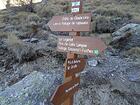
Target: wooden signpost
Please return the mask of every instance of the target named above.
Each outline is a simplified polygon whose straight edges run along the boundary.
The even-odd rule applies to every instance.
[[[54,16],[50,22],[48,24],[50,28],[52,31],[69,32],[69,36],[64,36],[58,37],[58,41],[57,50],[61,52],[67,52],[67,58],[65,62],[64,83],[57,88],[51,99],[51,102],[55,105],[73,105],[73,98],[74,94],[78,91],[80,82],[80,77],[77,77],[76,74],[81,72],[84,68],[86,64],[86,60],[83,58],[79,58],[78,59],[77,54],[92,55],[98,55],[102,53],[106,48],[106,46],[101,40],[101,39],[94,37],[82,37],[80,36],[80,32],[86,32],[91,31],[91,15],[90,13],[82,14],[82,7],[83,1],[81,0],[64,0],[66,1],[70,1],[71,3],[71,13],[70,15],[58,16]]]

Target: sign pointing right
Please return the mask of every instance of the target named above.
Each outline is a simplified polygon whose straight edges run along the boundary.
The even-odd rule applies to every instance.
[[[59,38],[58,36],[58,41],[57,50],[61,52],[72,52],[77,54],[90,55],[96,56],[102,53],[107,47],[103,41],[99,38],[95,37],[85,37],[77,36],[73,37],[69,36],[60,36]]]

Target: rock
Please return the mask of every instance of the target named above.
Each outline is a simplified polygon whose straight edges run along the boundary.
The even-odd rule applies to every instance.
[[[127,42],[128,42],[129,38],[133,35],[131,33],[128,33],[124,34],[125,35],[115,37],[110,43],[110,45],[111,45],[115,48],[121,49],[125,47]]]
[[[37,43],[40,41],[36,38],[32,38],[30,39],[25,39],[22,41],[26,42]]]
[[[89,59],[88,64],[89,66],[94,67],[98,65],[98,61],[94,59],[90,60]]]
[[[40,105],[40,103],[46,104],[45,103],[44,101],[47,101],[46,105],[50,105],[50,98],[55,89],[60,83],[60,78],[63,77],[59,74],[45,74],[40,72],[36,72],[36,71],[32,73],[19,82],[10,87],[6,88],[3,92],[0,93],[0,101],[1,105]]]
[[[136,73],[139,73],[140,68],[139,64],[135,65],[131,62],[126,60],[127,59],[120,59],[119,55],[118,57],[116,57],[107,55],[105,58],[105,60],[101,62],[99,66],[95,66],[94,69],[92,67],[86,68],[85,69],[86,73],[81,74],[81,84],[80,89],[75,95],[74,101],[74,105],[139,105],[140,101],[140,93],[139,75],[136,75]],[[132,75],[136,77],[132,79],[136,81],[131,81],[129,77]]]
[[[7,26],[3,29],[5,32],[11,32],[16,29],[15,28],[13,25],[8,24],[9,25],[5,25]]]
[[[47,3],[49,1],[47,0],[42,0],[42,3]]]
[[[121,28],[115,32],[113,33],[112,34],[113,37],[120,36],[125,33],[127,32],[134,31],[132,30],[136,31],[136,29],[139,25],[140,26],[139,24],[135,24],[131,23],[132,24],[127,24],[127,25]]]
[[[45,30],[50,31],[50,29],[48,25],[46,24],[45,24],[41,27]]]
[[[120,29],[112,34],[113,38],[114,37],[111,43],[109,44],[111,45],[115,48],[117,48],[123,50],[128,50],[134,47],[140,47],[140,36],[139,38],[140,30],[140,25],[138,24],[129,24],[125,26]]]
[[[140,73],[136,73],[138,74],[133,74],[129,75],[128,79],[132,82],[140,82]]]
[[[30,42],[30,39],[24,39],[21,41],[26,42]]]
[[[1,29],[5,28],[6,24],[4,23],[3,22],[0,26],[0,30]]]
[[[5,68],[0,68],[0,72],[2,73],[6,71]]]

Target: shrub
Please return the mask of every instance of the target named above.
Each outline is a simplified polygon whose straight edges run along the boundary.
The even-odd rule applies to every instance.
[[[131,19],[132,17],[130,14],[122,12],[118,9],[119,10],[115,9],[108,9],[104,8],[101,8],[97,9],[94,13],[98,14],[96,15],[105,16],[109,16],[113,17],[111,16],[116,17],[118,17],[125,18],[123,17]]]
[[[42,7],[41,10],[37,12],[40,16],[49,18],[62,12],[61,8],[59,6],[51,4],[50,6],[49,4],[44,6],[43,5],[43,9]]]
[[[138,58],[139,57],[140,59],[140,47],[136,47],[132,48],[130,50],[126,51],[125,51],[124,55],[130,57],[130,56],[136,58]]]
[[[23,63],[24,61],[28,61],[32,60],[36,58],[36,53],[34,49],[30,46],[26,44],[22,41],[16,37],[16,36],[11,34],[10,36],[9,34],[7,41],[8,49],[14,53],[16,58],[17,59],[19,63]]]
[[[10,33],[8,32],[0,32],[0,38],[7,38]]]
[[[23,42],[19,39],[18,38],[18,37],[12,34],[10,34],[9,36],[8,34],[7,43],[8,45],[13,46],[17,44],[23,44]]]
[[[111,33],[115,31],[118,27],[118,25],[114,23],[116,22],[112,20],[115,18],[102,16],[97,16],[92,23],[92,30],[93,32],[102,33]]]
[[[32,14],[34,13],[31,14],[27,16],[27,20],[31,22],[31,21],[38,22],[41,18],[36,14]]]
[[[138,0],[127,0],[128,4],[129,3],[137,4],[140,3],[140,1]]]
[[[48,0],[47,4],[42,4],[44,3],[40,4],[39,4],[35,6],[35,10],[39,16],[44,17],[50,18],[55,15],[57,15],[63,13],[63,9],[67,7],[67,4],[59,0]]]

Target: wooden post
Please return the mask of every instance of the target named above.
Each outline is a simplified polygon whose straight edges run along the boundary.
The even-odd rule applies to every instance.
[[[69,98],[62,104],[65,105],[73,105],[73,96]],[[78,55],[74,53],[68,53],[67,55],[67,59],[66,60],[70,58],[75,59],[79,56]],[[80,3],[79,12],[75,13],[74,13],[71,11],[72,14],[78,14],[82,13],[82,6],[83,8],[82,4],[83,6],[83,1],[81,0],[79,0],[81,2]],[[66,82],[73,80],[75,77],[75,75],[74,75],[68,78],[67,77],[66,78],[64,74],[65,83]],[[69,32],[69,35],[72,36],[80,36],[80,32]],[[76,0],[74,1],[78,1],[78,0]],[[73,2],[74,0],[72,0]],[[72,7],[71,6],[71,8],[72,8]]]

